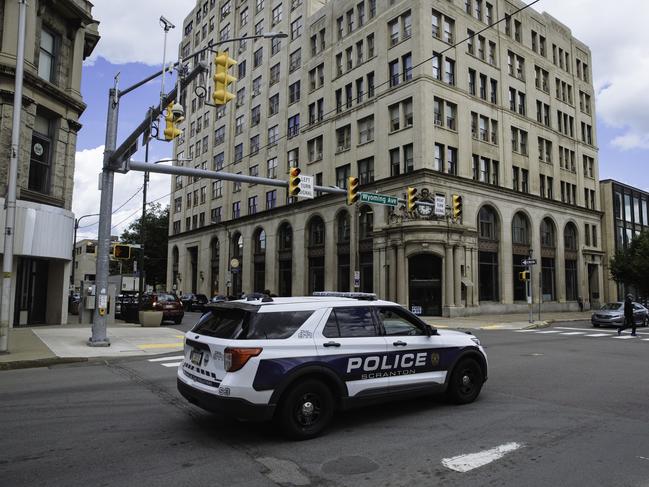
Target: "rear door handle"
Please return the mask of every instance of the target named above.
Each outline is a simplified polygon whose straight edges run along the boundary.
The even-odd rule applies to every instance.
[[[340,343],[331,341],[323,344],[324,347],[340,347],[341,345]]]
[[[393,342],[393,346],[406,346],[407,344],[406,342],[400,341],[395,341],[397,342]]]

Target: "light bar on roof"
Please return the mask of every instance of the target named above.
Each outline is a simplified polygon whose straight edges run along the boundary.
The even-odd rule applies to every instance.
[[[376,300],[378,296],[374,293],[356,292],[347,292],[325,291],[319,291],[311,293],[313,296],[324,297],[336,297],[356,299],[365,300]]]

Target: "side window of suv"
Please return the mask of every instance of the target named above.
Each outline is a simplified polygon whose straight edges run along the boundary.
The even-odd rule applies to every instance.
[[[396,308],[387,308],[379,308],[379,315],[385,330],[386,336],[424,336],[427,334],[420,324],[416,323],[404,312]]]
[[[323,335],[328,338],[334,338],[367,337],[376,336],[377,332],[375,327],[370,308],[364,307],[350,307],[342,308],[333,308],[323,331]]]

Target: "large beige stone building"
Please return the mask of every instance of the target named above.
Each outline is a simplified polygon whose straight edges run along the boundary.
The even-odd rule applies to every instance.
[[[80,91],[83,60],[92,52],[99,38],[96,21],[92,17],[92,4],[86,0],[62,0],[54,2],[41,0],[27,2],[23,104],[21,123],[14,253],[12,292],[13,325],[66,323],[72,252],[74,216],[71,211],[77,134],[81,127],[79,119],[85,107]],[[18,31],[18,1],[0,0],[0,147],[5,156],[0,165],[0,224],[4,229],[5,223],[4,203],[10,154]]]
[[[428,316],[527,310],[525,284],[518,279],[522,260],[530,255],[538,262],[533,268],[534,303],[542,299],[547,310],[577,309],[579,297],[587,307],[598,303],[603,281],[594,103],[590,49],[571,35],[570,29],[546,13],[538,13],[518,1],[492,0],[407,1],[201,0],[184,20],[184,37],[179,50],[186,56],[210,42],[271,31],[288,32],[288,39],[235,42],[228,51],[237,61],[236,100],[221,108],[206,105],[195,88],[182,97],[187,110],[184,137],[176,142],[175,154],[195,167],[288,180],[288,168],[298,165],[304,174],[315,176],[316,185],[345,187],[348,176],[359,176],[362,190],[403,197],[407,187],[416,187],[423,200],[443,200],[448,208],[453,193],[463,197],[462,218],[453,219],[447,207],[444,215],[376,205],[346,206],[343,195],[321,195],[312,200],[291,201],[283,188],[180,177],[172,181],[168,274],[169,287],[209,294],[233,294],[268,289],[281,295],[299,295],[321,290],[370,290]]]

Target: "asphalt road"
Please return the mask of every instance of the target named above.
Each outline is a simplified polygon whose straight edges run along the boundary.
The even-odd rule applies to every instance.
[[[433,485],[466,486],[649,486],[649,425],[647,409],[649,383],[647,365],[649,330],[641,329],[639,338],[617,339],[614,329],[593,329],[586,323],[573,322],[528,332],[498,331],[477,332],[489,354],[490,377],[478,401],[466,406],[451,406],[438,397],[395,403],[339,414],[324,437],[297,443],[284,440],[270,424],[239,423],[204,412],[185,402],[175,391],[175,367],[164,367],[174,359],[151,361],[139,357],[82,364],[0,372],[0,435],[3,451],[0,457],[0,486],[218,486],[315,485],[394,486]],[[492,462],[461,472],[488,459]]]

